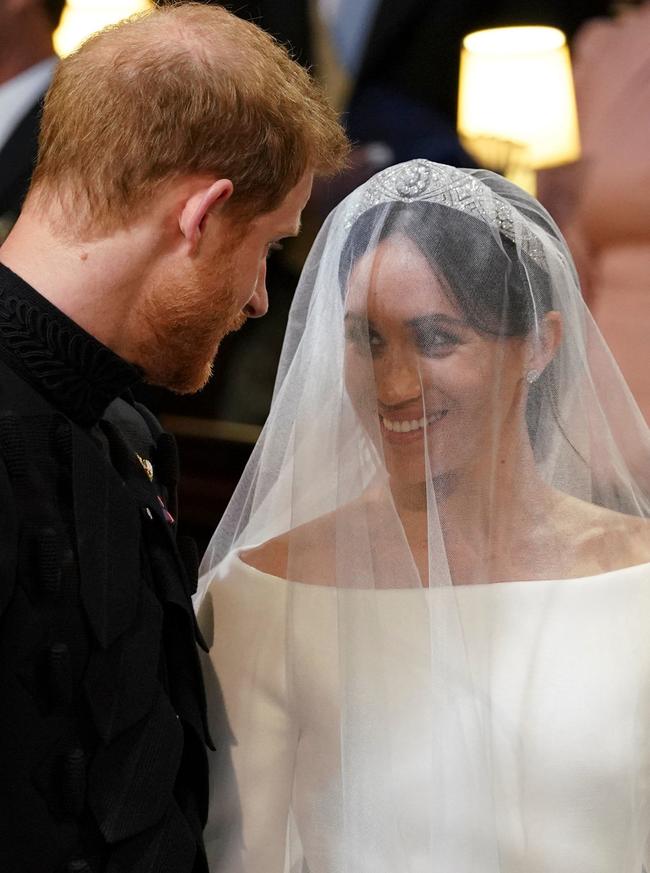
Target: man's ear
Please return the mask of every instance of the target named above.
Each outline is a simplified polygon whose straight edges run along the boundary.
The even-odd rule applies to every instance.
[[[220,179],[193,192],[185,202],[179,217],[179,225],[181,232],[189,244],[192,253],[197,249],[203,232],[206,216],[216,207],[225,204],[233,192],[233,185],[231,181],[226,179]]]
[[[551,310],[545,314],[533,339],[533,344],[531,348],[531,355],[528,364],[529,369],[541,374],[553,359],[562,340],[563,330],[562,316],[557,310]]]

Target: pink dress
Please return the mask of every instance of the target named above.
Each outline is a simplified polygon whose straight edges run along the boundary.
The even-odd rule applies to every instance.
[[[647,420],[650,424],[650,1],[613,19],[595,19],[587,23],[577,35],[574,46],[574,71],[580,121],[583,156],[577,164],[541,175],[539,196],[558,220],[574,253],[588,304]]]

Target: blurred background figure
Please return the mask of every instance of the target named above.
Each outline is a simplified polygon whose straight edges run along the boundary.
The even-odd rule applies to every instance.
[[[227,0],[223,3],[236,13],[253,19],[283,42],[289,43],[300,61],[313,68],[344,116],[350,138],[360,146],[373,142],[383,143],[391,150],[383,153],[393,163],[420,157],[451,163],[471,160],[458,144],[455,132],[459,54],[462,37],[470,31],[490,27],[530,23],[555,25],[571,36],[586,17],[605,13],[609,4],[603,0],[578,0],[570,5],[556,0],[495,0],[479,4],[465,0],[282,0]]]
[[[650,423],[650,357],[648,333],[650,322],[650,1],[624,5],[612,18],[597,18],[586,23],[577,34],[573,46],[574,74],[582,143],[582,157],[577,163],[540,174],[540,198],[559,222],[576,260],[585,297],[642,411]]]
[[[609,0],[579,0],[571,5],[553,0],[494,0],[480,4],[464,0],[301,0],[224,0],[224,4],[237,14],[251,18],[291,48],[301,62],[314,69],[333,103],[340,109],[350,138],[358,146],[351,171],[336,183],[322,211],[328,212],[347,192],[383,166],[419,157],[463,167],[474,167],[474,161],[460,145],[455,131],[458,90],[459,51],[463,36],[472,30],[518,24],[546,24],[558,27],[570,37],[586,17],[606,13]],[[318,201],[318,189],[312,201]]]
[[[0,244],[4,239],[15,222],[28,187],[36,155],[39,123],[42,98],[49,85],[57,60],[53,47],[52,36],[59,23],[65,0],[0,0]]]

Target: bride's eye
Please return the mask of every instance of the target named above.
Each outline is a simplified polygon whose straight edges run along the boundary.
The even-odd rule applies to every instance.
[[[452,333],[441,329],[429,330],[416,330],[414,332],[414,339],[419,352],[423,355],[430,357],[442,357],[451,353],[460,342],[459,337]]]
[[[369,349],[374,355],[380,350],[383,344],[383,339],[373,328],[358,322],[347,322],[345,328],[345,337],[346,341],[356,346],[360,352],[368,352]]]

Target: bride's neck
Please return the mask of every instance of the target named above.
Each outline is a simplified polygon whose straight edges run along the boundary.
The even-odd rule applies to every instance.
[[[418,539],[428,531],[431,512],[436,512],[443,533],[455,539],[471,540],[476,543],[509,539],[515,531],[520,532],[525,521],[535,522],[551,497],[551,490],[543,481],[538,471],[529,445],[524,445],[517,451],[504,453],[488,462],[483,460],[470,467],[434,475],[429,482],[407,483],[391,480],[391,488],[397,509],[409,539]]]

